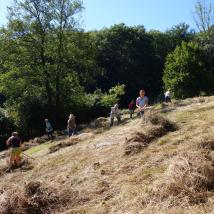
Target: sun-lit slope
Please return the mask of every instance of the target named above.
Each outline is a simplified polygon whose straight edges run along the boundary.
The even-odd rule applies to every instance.
[[[214,97],[191,99],[180,101],[166,107],[161,116],[156,116],[154,112],[147,112],[147,120],[142,123],[140,119],[128,120],[123,124],[101,133],[94,132],[86,133],[72,139],[63,140],[58,148],[51,153],[49,148],[61,142],[48,143],[25,152],[35,158],[31,163],[35,167],[30,170],[21,170],[1,176],[0,188],[1,192],[0,201],[2,214],[12,210],[26,212],[33,209],[38,213],[120,213],[211,213],[214,206],[214,197],[212,183],[214,183],[214,170],[213,166],[214,156],[214,131]],[[168,118],[172,123],[173,129],[169,128],[162,116]],[[149,117],[154,117],[154,121],[149,120]],[[66,147],[62,148],[64,143]]]

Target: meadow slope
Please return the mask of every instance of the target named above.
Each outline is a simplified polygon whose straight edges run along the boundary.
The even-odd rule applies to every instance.
[[[214,201],[214,97],[203,97],[174,102],[173,104],[148,111],[144,123],[138,117],[131,120],[125,119],[124,123],[113,128],[100,131],[91,129],[79,136],[69,139],[63,139],[50,143],[42,144],[25,151],[25,154],[33,158],[28,160],[27,166],[10,173],[4,173],[5,157],[0,160],[1,173],[0,192],[0,213],[62,213],[66,214],[83,213],[103,214],[112,213],[124,214],[149,213],[213,213]]]

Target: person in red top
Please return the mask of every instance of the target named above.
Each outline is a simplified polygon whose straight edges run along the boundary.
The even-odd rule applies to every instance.
[[[134,106],[135,103],[133,99],[129,104],[128,106],[130,117],[131,119],[132,117],[133,113],[134,115],[135,104]]]
[[[10,167],[11,169],[14,163],[14,160],[17,167],[20,167],[21,159],[20,160],[20,155],[22,151],[22,144],[17,132],[13,132],[11,137],[6,141],[7,146],[10,146],[11,148],[10,161],[9,165],[10,163]]]

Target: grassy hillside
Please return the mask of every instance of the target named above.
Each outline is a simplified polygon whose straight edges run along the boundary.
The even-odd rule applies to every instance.
[[[49,142],[27,150],[25,154],[29,155],[35,159],[29,158],[24,167],[11,173],[4,174],[5,158],[1,159],[0,166],[2,170],[0,186],[0,213],[62,213],[66,214],[83,213],[103,214],[108,213],[128,214],[145,213],[212,213],[214,206],[214,125],[214,97],[206,97],[177,101],[170,105],[150,110],[146,113],[146,120],[142,122],[139,118],[127,120],[122,124],[106,130],[90,130],[75,137],[54,142]]]

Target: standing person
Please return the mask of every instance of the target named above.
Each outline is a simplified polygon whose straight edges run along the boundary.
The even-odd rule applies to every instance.
[[[166,103],[171,102],[170,95],[170,90],[168,90],[164,93],[165,101]]]
[[[135,110],[134,104],[134,100],[133,100],[129,103],[128,107],[130,116],[131,119],[132,117],[132,116],[134,113],[134,108]]]
[[[119,124],[121,121],[119,108],[117,107],[119,107],[118,104],[115,104],[112,108],[111,106],[110,119],[110,127],[112,127],[114,123],[114,117],[116,117],[118,121]]]
[[[136,106],[139,110],[141,118],[143,118],[145,109],[148,105],[148,98],[149,97],[145,96],[145,91],[146,90],[142,89],[139,91],[139,95],[141,95],[137,98],[136,102]]]
[[[13,132],[11,137],[6,141],[7,146],[10,146],[11,147],[11,151],[9,164],[9,166],[10,164],[9,169],[11,169],[15,161],[16,166],[19,167],[20,167],[21,161],[20,155],[22,151],[22,144],[17,132]]]
[[[48,119],[45,119],[46,131],[48,138],[49,139],[51,139],[52,141],[53,137],[53,128],[51,124]]]
[[[72,114],[70,114],[69,117],[67,124],[68,134],[69,137],[74,135],[76,127],[76,125],[75,116]]]

